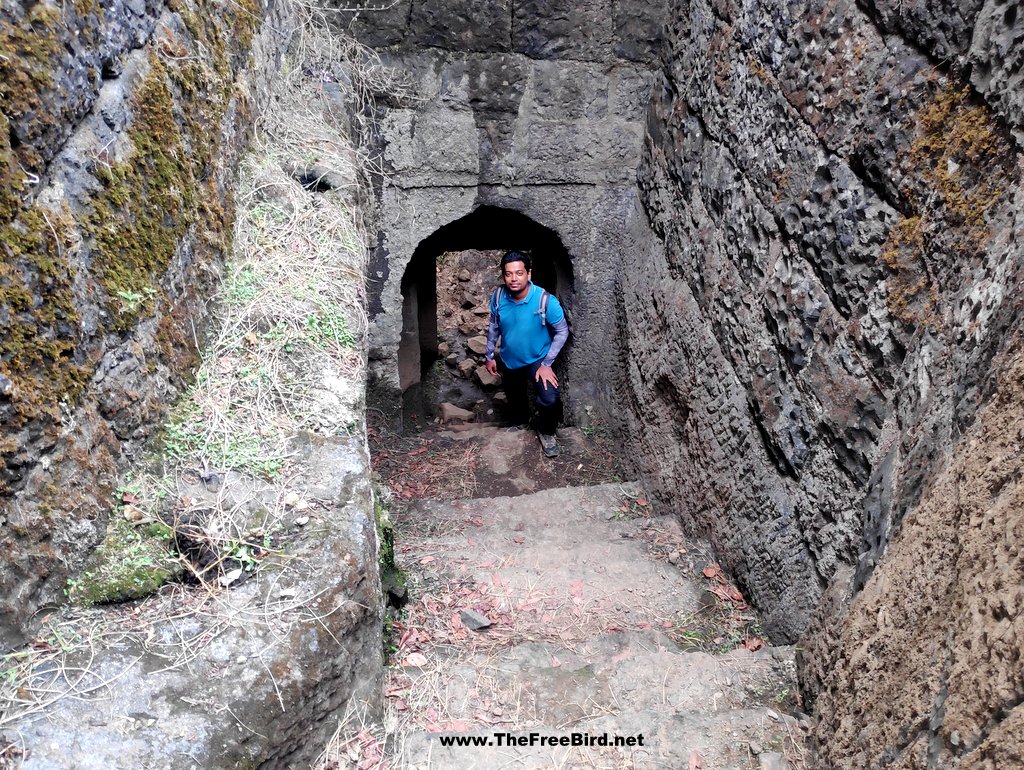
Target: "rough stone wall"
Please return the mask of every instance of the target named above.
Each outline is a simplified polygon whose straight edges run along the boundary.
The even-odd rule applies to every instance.
[[[1021,701],[1019,590],[1020,511],[1010,504],[1018,484],[1006,446],[1020,442],[1014,416],[1005,413],[1019,384],[1020,300],[1024,236],[1021,203],[1022,88],[1019,77],[1024,28],[1017,3],[870,2],[772,3],[691,0],[671,8],[660,87],[652,105],[640,179],[642,205],[633,222],[639,263],[623,272],[621,318],[627,343],[625,390],[637,462],[662,506],[674,506],[691,528],[708,534],[778,637],[803,638],[805,694],[818,705],[821,767],[945,767],[961,755],[973,767],[1002,767],[1020,764],[1019,739],[1010,739]]]
[[[408,80],[407,100],[379,94],[375,141],[385,175],[377,181],[378,236],[369,276],[371,378],[384,390],[398,390],[398,353],[402,319],[401,279],[420,241],[485,204],[515,210],[557,233],[571,257],[575,282],[572,307],[574,334],[564,377],[569,409],[582,416],[589,405],[605,409],[614,399],[609,371],[616,366],[614,296],[621,255],[629,248],[625,224],[636,200],[635,179],[663,9],[661,3],[600,1],[543,3],[515,0],[485,3],[404,1],[383,12],[365,12],[355,19],[356,34]]]
[[[263,3],[190,0],[97,3],[83,0],[65,4],[7,2],[0,9],[0,372],[0,549],[0,646],[20,643],[36,609],[61,598],[67,575],[102,536],[114,472],[152,434],[193,363],[205,299],[231,235],[231,180],[253,107],[262,98],[264,82],[285,39]]]

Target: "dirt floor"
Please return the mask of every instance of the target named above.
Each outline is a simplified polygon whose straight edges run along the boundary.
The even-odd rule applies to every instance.
[[[561,428],[558,433],[560,452],[557,458],[544,458],[534,432],[526,430],[514,430],[493,424],[470,424],[398,434],[373,426],[369,431],[373,469],[399,501],[433,499],[445,500],[519,494],[558,487],[581,486],[620,481],[624,478],[611,436],[603,430],[584,431],[577,428]]]

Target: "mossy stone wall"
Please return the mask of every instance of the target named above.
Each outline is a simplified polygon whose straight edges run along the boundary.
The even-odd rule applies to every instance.
[[[0,421],[0,645],[22,642],[37,610],[62,599],[67,579],[104,535],[115,471],[140,451],[191,371],[202,335],[205,304],[231,240],[233,201],[230,193],[238,156],[248,137],[252,109],[265,98],[265,72],[272,67],[287,36],[280,33],[281,11],[258,0],[236,3],[217,0],[98,4],[91,0],[60,4],[46,0],[27,6],[4,6],[0,13]]]

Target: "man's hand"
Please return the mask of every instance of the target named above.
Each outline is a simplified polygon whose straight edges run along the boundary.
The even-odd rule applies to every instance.
[[[542,364],[537,370],[535,380],[540,383],[546,389],[549,385],[558,388],[558,380],[551,367]]]
[[[485,368],[488,373],[493,376],[497,376],[498,372],[497,362],[493,359],[490,359],[485,361]]]

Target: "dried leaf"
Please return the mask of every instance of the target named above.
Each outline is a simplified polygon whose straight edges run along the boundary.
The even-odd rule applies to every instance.
[[[758,637],[747,637],[743,642],[743,646],[748,650],[752,652],[759,650],[765,646],[764,640]]]
[[[692,750],[689,759],[689,770],[699,770],[702,766],[701,761],[701,757],[696,750]]]
[[[640,497],[642,498],[637,498],[636,503],[637,505],[642,506],[647,506],[649,503],[647,499]]]
[[[237,568],[228,572],[227,572],[220,576],[218,580],[221,586],[227,587],[237,580],[243,575],[244,571],[242,568]]]
[[[426,666],[428,662],[426,656],[417,652],[413,652],[408,655],[403,663],[404,666],[417,667],[422,667]]]
[[[525,541],[525,537],[523,536],[515,536],[512,538],[514,543],[519,544],[523,544]]]
[[[704,568],[703,572],[704,576],[712,580],[722,574],[721,567],[716,563],[712,563]]]
[[[584,581],[581,579],[570,582],[570,593],[573,597],[582,599],[584,590]]]
[[[128,504],[124,506],[123,515],[126,520],[132,522],[138,522],[145,518],[146,514],[139,508],[134,505]]]

